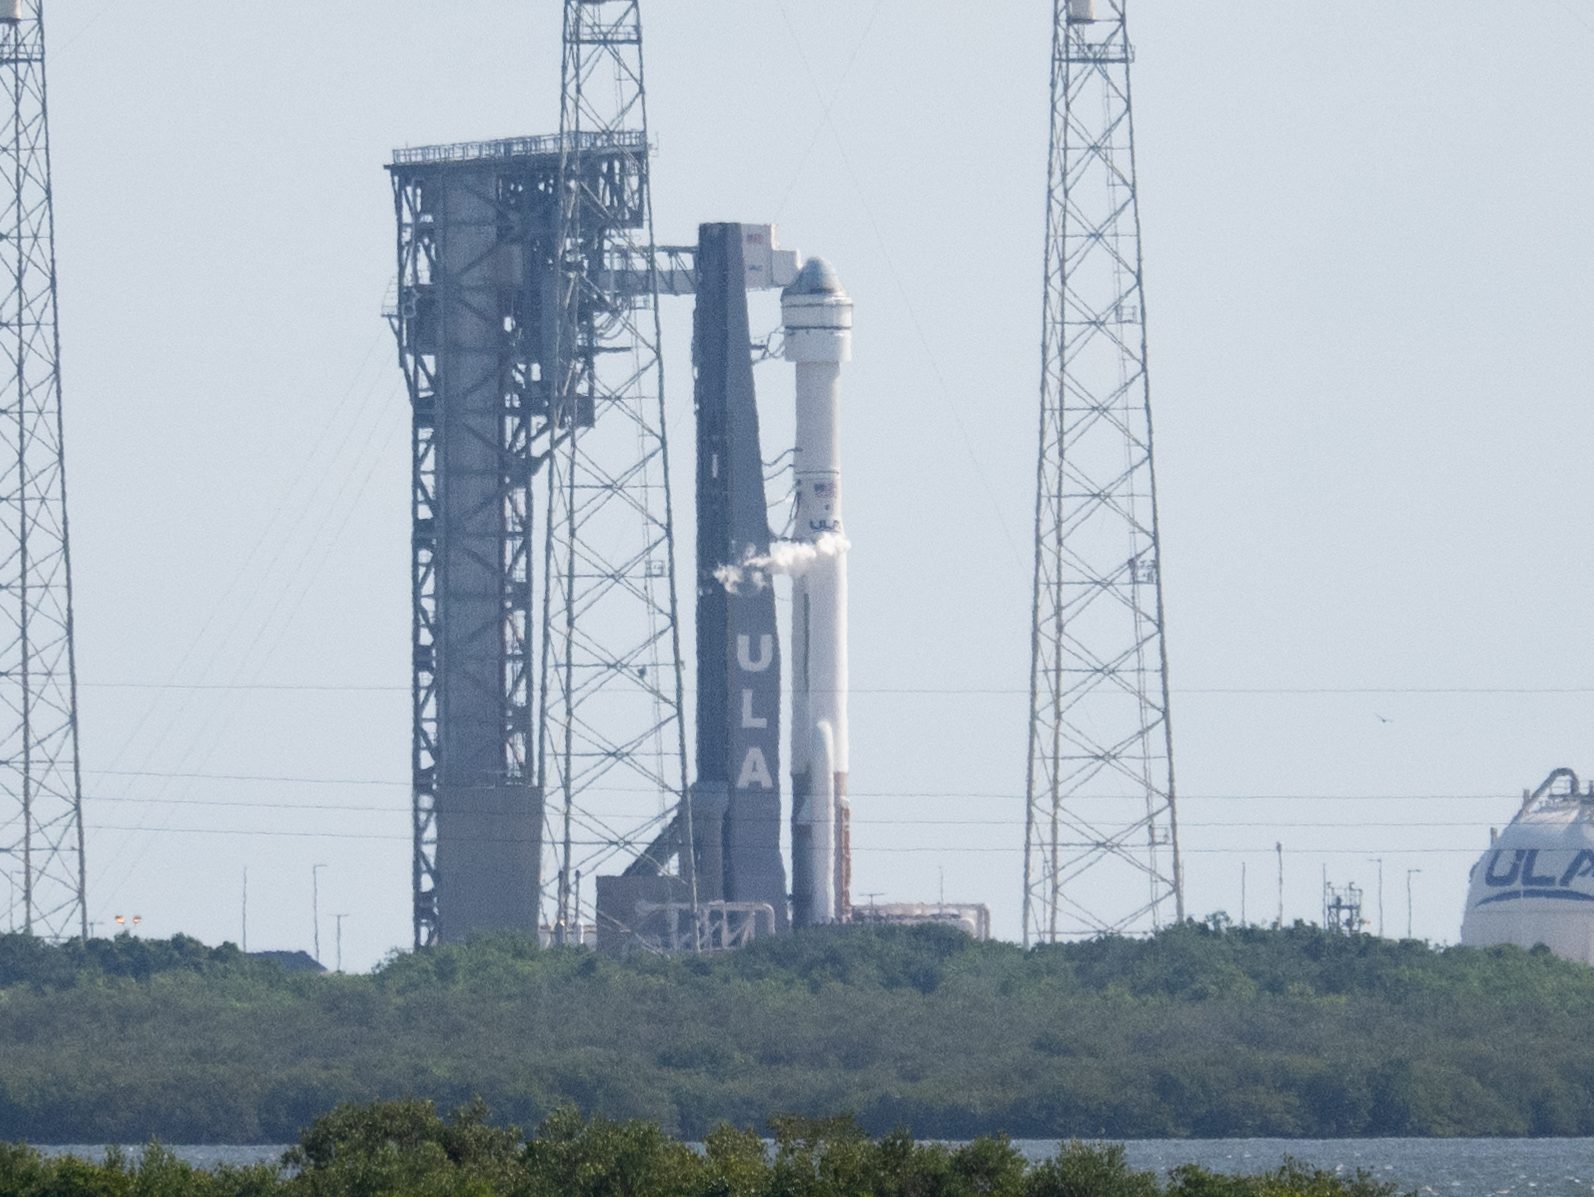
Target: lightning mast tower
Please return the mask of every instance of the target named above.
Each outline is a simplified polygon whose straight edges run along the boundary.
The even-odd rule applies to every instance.
[[[1126,0],[1054,0],[1040,425],[1038,458],[1023,917],[1025,942],[1054,942],[1065,936],[1153,929],[1184,914],[1176,814],[1134,152]]]
[[[0,257],[5,263],[0,299],[0,534],[0,862],[20,891],[20,927],[31,934],[57,939],[87,935],[75,667],[62,434],[54,229],[47,118],[43,0],[8,0],[0,5],[0,81],[13,109],[0,134],[0,205]]]
[[[582,920],[574,898],[574,878],[620,863],[627,874],[662,871],[673,857],[688,895],[695,929],[697,909],[690,796],[687,779],[673,529],[665,429],[641,23],[638,0],[564,0],[556,277],[559,281],[544,580],[539,778],[547,815],[555,939],[563,943]]]

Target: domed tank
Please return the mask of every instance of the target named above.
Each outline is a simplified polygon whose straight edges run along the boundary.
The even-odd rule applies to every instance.
[[[1584,790],[1572,769],[1557,769],[1533,792],[1525,793],[1521,808],[1472,868],[1460,939],[1467,946],[1514,944],[1529,948],[1542,943],[1560,958],[1594,964],[1594,784]]]

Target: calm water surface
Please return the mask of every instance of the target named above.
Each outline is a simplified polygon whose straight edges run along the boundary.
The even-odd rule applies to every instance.
[[[1130,1164],[1141,1169],[1166,1170],[1184,1163],[1197,1163],[1215,1171],[1247,1173],[1274,1169],[1287,1155],[1314,1167],[1350,1173],[1360,1169],[1419,1194],[1447,1197],[1594,1197],[1594,1139],[1356,1139],[1332,1140],[1238,1139],[1224,1140],[1132,1140],[1125,1143]],[[1052,1143],[1020,1142],[1025,1155],[1041,1159],[1056,1150]]]
[[[1359,1169],[1428,1197],[1594,1197],[1594,1139],[1371,1139],[1323,1140],[1248,1139],[1214,1140],[1133,1140],[1125,1142],[1129,1162],[1137,1168],[1163,1171],[1185,1163],[1196,1163],[1217,1171],[1252,1173],[1276,1167],[1287,1155],[1315,1167],[1351,1173]],[[286,1148],[280,1145],[253,1146],[176,1146],[171,1149],[186,1161],[205,1167],[275,1161]],[[103,1159],[103,1146],[45,1146],[50,1153]],[[1046,1158],[1056,1151],[1052,1141],[1018,1141],[1017,1145],[1030,1159]]]

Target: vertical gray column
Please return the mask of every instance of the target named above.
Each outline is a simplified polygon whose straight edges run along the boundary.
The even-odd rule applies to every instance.
[[[780,665],[773,587],[756,569],[730,589],[715,574],[716,569],[769,553],[769,532],[752,367],[741,224],[705,224],[699,229],[697,303],[694,320],[697,426],[698,785],[703,814],[723,808],[724,898],[733,901],[769,902],[782,929],[787,923],[786,880],[780,853]]]
[[[436,508],[438,752],[437,791],[439,925],[442,936],[456,941],[477,931],[536,928],[541,804],[525,777],[510,777],[506,748],[505,677],[506,399],[511,389],[512,348],[506,334],[507,303],[518,280],[505,279],[506,263],[524,260],[503,243],[498,172],[488,165],[437,176],[427,191],[435,244],[437,324]]]

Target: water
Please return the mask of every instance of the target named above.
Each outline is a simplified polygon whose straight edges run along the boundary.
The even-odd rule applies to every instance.
[[[1335,1140],[1239,1139],[1219,1140],[1132,1140],[1125,1143],[1129,1162],[1136,1168],[1163,1171],[1184,1163],[1196,1163],[1215,1171],[1249,1173],[1275,1168],[1289,1155],[1310,1166],[1348,1173],[1361,1169],[1424,1197],[1594,1197],[1594,1139],[1357,1139]],[[287,1148],[282,1145],[172,1146],[174,1154],[204,1168],[276,1161]],[[44,1146],[45,1152],[101,1159],[105,1150],[101,1146]],[[1046,1158],[1056,1151],[1052,1141],[1020,1141],[1016,1144],[1029,1159]]]
[[[288,1149],[288,1145],[162,1145],[186,1163],[211,1170],[224,1165],[242,1166],[259,1163],[276,1163]],[[38,1150],[48,1156],[73,1156],[98,1162],[104,1160],[107,1147],[100,1145],[65,1144],[61,1145],[36,1145]],[[131,1159],[137,1159],[142,1151],[142,1145],[123,1145],[122,1150]]]
[[[1136,1168],[1162,1171],[1190,1162],[1221,1172],[1254,1173],[1278,1167],[1288,1155],[1309,1166],[1350,1174],[1361,1168],[1379,1179],[1428,1197],[1594,1197],[1594,1139],[1438,1139],[1391,1138],[1323,1140],[1251,1139],[1207,1140],[1132,1140],[1125,1143],[1128,1160]],[[1053,1143],[1027,1141],[1017,1144],[1030,1158],[1043,1158],[1056,1150]]]

